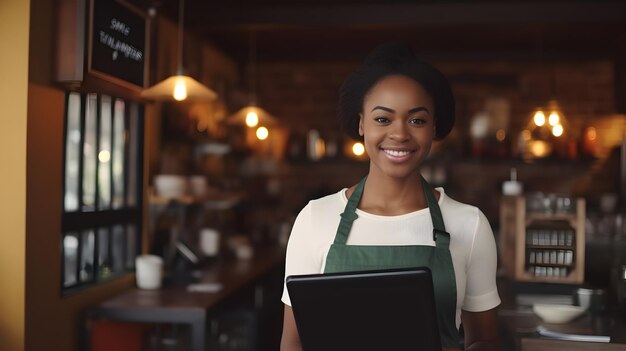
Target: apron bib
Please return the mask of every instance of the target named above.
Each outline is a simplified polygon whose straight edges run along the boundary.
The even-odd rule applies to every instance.
[[[437,246],[410,245],[393,246],[346,245],[353,221],[358,217],[356,210],[362,195],[366,176],[359,183],[350,197],[341,218],[334,241],[328,252],[324,273],[357,271],[419,267],[428,267],[432,273],[438,324],[442,346],[460,348],[460,335],[455,323],[456,313],[457,294],[455,274],[451,256],[449,249],[450,236],[445,230],[443,219],[439,206],[429,184],[422,177],[421,179],[433,225],[433,237]]]

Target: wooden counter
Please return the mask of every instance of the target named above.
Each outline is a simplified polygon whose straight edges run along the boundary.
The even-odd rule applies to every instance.
[[[215,293],[197,292],[189,292],[183,287],[167,287],[157,290],[147,290],[133,289],[103,302],[86,311],[86,320],[101,319],[116,321],[154,323],[182,323],[191,325],[191,342],[193,351],[205,351],[205,334],[207,315],[209,311],[217,307],[229,297],[241,290],[252,285],[261,279],[284,262],[285,247],[274,247],[256,248],[253,256],[250,260],[224,259],[213,262],[210,266],[203,270],[199,283],[217,283],[222,285],[221,289]],[[87,323],[87,340],[89,335],[89,323]]]

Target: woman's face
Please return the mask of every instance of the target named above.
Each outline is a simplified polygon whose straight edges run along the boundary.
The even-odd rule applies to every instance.
[[[410,78],[399,75],[392,75],[382,79],[372,87],[365,97],[359,125],[359,132],[364,138],[365,147],[370,159],[370,172],[378,172],[394,178],[405,178],[419,172],[419,166],[429,153],[433,139],[435,135],[434,104],[430,95],[421,84]]]

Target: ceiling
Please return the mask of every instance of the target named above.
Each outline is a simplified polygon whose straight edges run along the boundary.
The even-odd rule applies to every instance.
[[[274,0],[259,1],[245,0],[222,2],[187,0],[185,4],[185,28],[215,45],[241,64],[249,59],[249,44],[253,32],[257,49],[257,61],[305,60],[361,60],[374,45],[387,41],[404,41],[423,55],[442,59],[479,60],[487,58],[503,58],[517,60],[536,60],[539,55],[543,58],[564,56],[570,59],[597,57],[613,57],[620,47],[626,46],[626,1],[534,1],[516,2],[508,0],[492,1],[401,1],[312,0],[298,1]],[[177,21],[179,2],[175,0],[128,0],[144,9],[154,8],[157,12]]]

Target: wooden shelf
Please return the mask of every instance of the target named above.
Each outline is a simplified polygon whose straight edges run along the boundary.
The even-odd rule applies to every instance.
[[[526,199],[522,196],[504,196],[501,201],[500,208],[500,221],[501,225],[500,236],[500,251],[501,262],[505,272],[512,279],[518,281],[564,283],[578,284],[584,282],[585,233],[585,199],[577,198],[575,205],[575,213],[571,214],[557,213],[553,214],[526,212]],[[533,235],[528,232],[544,230],[550,231],[568,229],[573,232],[572,245],[546,245],[528,244],[527,235]],[[573,256],[571,264],[545,263],[529,263],[528,250],[571,251]],[[528,271],[528,267],[544,267],[567,268],[568,276],[536,276]],[[561,222],[567,222],[569,228],[563,228]]]
[[[545,250],[576,250],[576,246],[575,245],[567,246],[561,246],[541,245],[533,245],[527,244],[525,249],[535,249],[540,250],[538,249]]]
[[[556,221],[560,220],[567,221],[574,220],[577,218],[576,214],[571,214],[557,213],[553,214],[539,213],[527,212],[526,217],[527,221],[538,221],[542,220],[549,221]]]
[[[533,228],[542,223],[552,223],[555,228],[559,226],[559,222],[567,222],[571,227],[576,227],[577,218],[577,214],[555,214],[533,213],[525,213],[525,223],[527,227]],[[552,229],[551,227],[546,229]]]
[[[189,195],[184,195],[177,197],[166,197],[155,195],[149,195],[149,201],[150,205],[164,206],[169,205],[180,205],[185,206],[198,205],[202,205],[209,208],[220,209],[226,209],[230,208],[240,201],[243,197],[243,194],[238,192],[214,192],[201,197],[196,197]]]
[[[529,266],[548,267],[562,267],[569,268],[573,267],[573,262],[570,264],[557,264],[539,263],[535,263],[527,262],[528,267]]]

